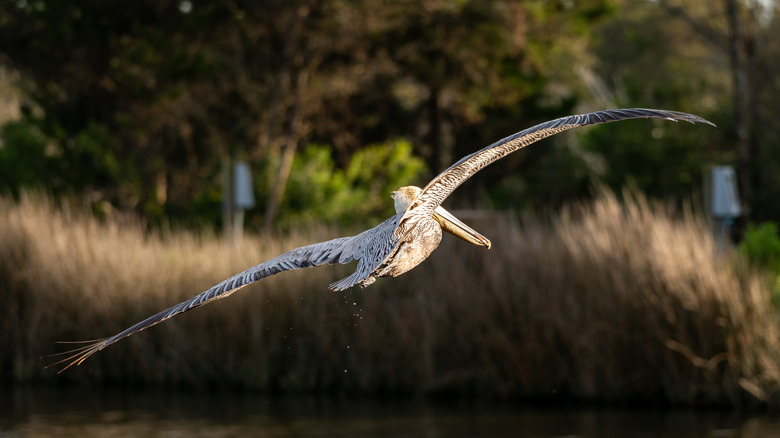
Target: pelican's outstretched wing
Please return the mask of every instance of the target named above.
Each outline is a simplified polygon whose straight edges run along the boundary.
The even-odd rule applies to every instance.
[[[418,215],[422,211],[431,212],[437,207],[459,186],[484,167],[505,156],[537,141],[561,132],[580,126],[592,125],[622,120],[640,118],[648,118],[663,119],[673,121],[686,121],[692,123],[705,123],[714,126],[714,124],[698,116],[686,113],[672,111],[649,109],[614,109],[564,117],[543,123],[511,135],[461,159],[437,176],[425,186],[415,202],[411,204],[408,211],[414,208],[419,208]]]
[[[93,354],[122,339],[175,316],[215,300],[224,298],[249,284],[284,271],[319,266],[325,264],[345,264],[358,259],[356,271],[351,275],[332,284],[330,288],[334,290],[344,290],[357,284],[366,285],[373,282],[372,271],[379,266],[397,245],[397,239],[393,236],[401,215],[395,215],[377,226],[355,236],[339,238],[324,242],[297,248],[231,277],[190,299],[158,313],[109,338],[85,342],[89,344],[76,349],[54,355],[67,355],[69,356],[48,366],[64,363],[68,363],[59,373],[74,365],[80,364]]]

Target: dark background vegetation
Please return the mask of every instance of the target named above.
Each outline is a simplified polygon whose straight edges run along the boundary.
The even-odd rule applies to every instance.
[[[777,305],[780,301],[780,202],[780,125],[776,124],[780,29],[775,2],[741,0],[590,0],[576,1],[198,0],[113,2],[101,0],[7,0],[0,2],[0,347],[1,381],[98,383],[234,387],[270,391],[460,394],[565,399],[778,406],[780,382]],[[392,211],[389,192],[401,185],[420,184],[462,156],[526,127],[560,116],[615,107],[651,107],[695,113],[716,123],[718,128],[660,121],[629,121],[567,132],[503,159],[470,180],[447,201],[454,208],[510,211],[471,216],[496,243],[494,250],[444,248],[407,276],[377,283],[371,290],[316,294],[350,267],[291,273],[265,280],[231,304],[218,303],[134,337],[59,376],[40,365],[55,340],[88,339],[112,334],[247,267],[292,248],[370,226]],[[745,238],[738,251],[723,251],[701,213],[703,179],[712,164],[734,165],[744,209],[737,228]],[[221,168],[234,159],[251,165],[258,205],[246,215],[249,230],[275,232],[234,244],[213,235],[221,223]]]
[[[138,1],[134,2],[11,0],[0,3],[0,63],[19,96],[5,120],[0,149],[0,187],[16,196],[24,186],[44,187],[49,193],[87,198],[98,212],[133,209],[154,224],[164,220],[210,226],[220,221],[220,168],[224,159],[248,160],[254,172],[259,206],[247,216],[250,227],[271,229],[300,222],[315,199],[332,213],[325,220],[350,223],[355,207],[392,183],[421,183],[459,157],[532,124],[567,114],[614,107],[655,107],[696,113],[717,122],[718,130],[636,122],[600,127],[553,140],[501,161],[467,184],[451,202],[460,207],[545,208],[589,196],[592,186],[602,183],[619,190],[627,181],[653,197],[678,200],[700,199],[703,172],[709,163],[736,165],[748,221],[779,220],[778,126],[774,124],[780,32],[773,2],[721,0],[448,1],[325,0],[317,1]],[[391,149],[401,140],[413,149],[393,168],[376,159],[354,164],[364,175],[345,173],[354,155],[368,147]],[[361,212],[370,217],[388,213],[389,201]],[[324,189],[321,184],[340,172],[344,174]],[[371,193],[364,196],[345,196],[352,191]],[[314,180],[301,180],[301,174],[315,175]]]

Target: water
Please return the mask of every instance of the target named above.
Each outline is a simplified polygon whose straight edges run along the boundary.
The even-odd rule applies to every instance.
[[[43,387],[2,388],[0,400],[0,438],[13,437],[277,437],[514,437],[742,437],[780,437],[780,419],[767,415],[742,415],[728,411],[597,409],[544,407],[538,408],[526,404],[494,403],[466,401],[452,402],[392,399],[289,397],[278,398],[247,394],[219,394],[179,391],[119,390]]]

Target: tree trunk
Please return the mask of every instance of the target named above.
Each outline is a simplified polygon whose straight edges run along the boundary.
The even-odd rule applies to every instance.
[[[440,104],[440,97],[441,93],[439,89],[435,87],[431,87],[428,101],[429,123],[430,126],[429,139],[432,151],[432,156],[430,162],[431,168],[438,172],[444,170],[452,164],[453,146],[450,136],[446,135],[445,129],[445,125]]]
[[[266,208],[264,224],[264,230],[267,232],[271,231],[282,200],[284,193],[291,171],[294,158],[298,143],[303,136],[302,110],[301,109],[303,96],[305,95],[305,89],[308,82],[308,74],[300,70],[296,75],[294,95],[294,101],[291,107],[289,117],[289,122],[287,122],[284,136],[285,140],[278,171]]]
[[[285,93],[293,93],[293,101],[287,114],[288,118],[282,135],[283,143],[280,164],[266,207],[263,228],[268,233],[273,227],[284,193],[291,170],[298,143],[304,135],[303,130],[302,100],[305,95],[305,89],[308,82],[308,74],[303,66],[298,41],[303,29],[303,22],[310,10],[305,7],[299,7],[293,14],[288,17],[286,41],[283,50],[284,62],[279,72],[276,89],[272,93],[271,107],[266,132],[268,146],[274,141],[273,135],[276,115],[281,112],[281,102]]]
[[[748,88],[744,53],[745,41],[742,23],[739,14],[739,6],[737,0],[725,0],[727,17],[729,27],[728,48],[728,53],[732,76],[733,96],[733,122],[735,137],[735,146],[737,154],[737,170],[738,190],[742,199],[747,200],[751,198],[751,159],[750,142],[748,125],[746,121],[749,114],[747,103],[750,92]],[[750,210],[747,206],[743,211],[742,222],[748,221]]]
[[[732,117],[734,141],[736,156],[737,188],[743,205],[742,214],[737,223],[738,231],[744,229],[751,216],[750,204],[756,175],[753,156],[757,147],[751,128],[755,127],[760,114],[758,107],[758,85],[756,81],[755,67],[757,53],[755,45],[755,38],[747,38],[743,20],[740,14],[740,0],[724,0],[726,19],[728,28],[725,37],[715,28],[691,16],[685,9],[670,4],[666,1],[659,2],[669,13],[684,20],[699,34],[717,47],[722,47],[728,56],[731,76],[733,98],[732,107]]]

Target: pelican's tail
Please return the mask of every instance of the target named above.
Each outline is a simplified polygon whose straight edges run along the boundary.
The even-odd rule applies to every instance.
[[[356,272],[351,275],[335,282],[331,283],[328,288],[334,291],[340,291],[348,289],[356,285],[363,287],[367,287],[376,281],[375,277],[360,278],[364,276],[358,274],[360,273]]]

